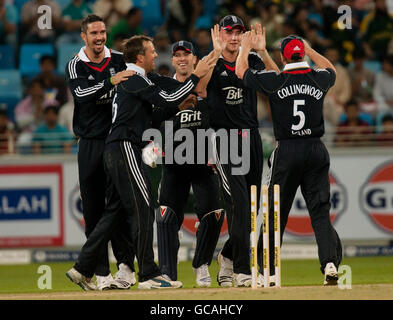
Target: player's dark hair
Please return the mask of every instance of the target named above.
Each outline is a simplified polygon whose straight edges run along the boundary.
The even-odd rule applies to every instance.
[[[290,61],[291,62],[298,62],[304,59],[302,58],[304,57],[300,57],[302,56],[298,53],[295,53],[293,54],[292,55]]]
[[[82,20],[81,26],[81,30],[84,34],[85,33],[87,32],[88,24],[96,22],[104,22],[104,20],[100,17],[96,15],[92,14],[91,14],[87,16]]]
[[[153,38],[143,35],[137,35],[123,41],[122,46],[122,48],[124,59],[126,63],[134,63],[137,61],[137,57],[139,54],[143,55],[145,54],[145,50],[144,43],[148,41],[153,42]]]

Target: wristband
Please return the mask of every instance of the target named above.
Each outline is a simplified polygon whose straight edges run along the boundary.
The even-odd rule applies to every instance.
[[[110,78],[110,82],[113,86],[114,84],[111,76]]]

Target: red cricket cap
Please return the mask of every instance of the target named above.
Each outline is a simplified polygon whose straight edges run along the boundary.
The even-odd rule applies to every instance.
[[[302,40],[299,38],[294,36],[290,36],[286,38],[281,42],[281,51],[284,57],[289,60],[292,59],[292,55],[296,53],[299,54],[300,58],[303,58],[305,54],[304,44]]]

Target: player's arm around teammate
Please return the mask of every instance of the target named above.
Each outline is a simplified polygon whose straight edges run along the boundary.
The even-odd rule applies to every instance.
[[[66,78],[74,99],[73,130],[79,139],[78,158],[78,180],[83,209],[82,211],[85,223],[85,232],[86,238],[90,235],[104,211],[105,203],[105,186],[106,176],[104,171],[102,157],[105,144],[105,139],[109,131],[111,122],[111,110],[114,86],[132,75],[134,71],[123,71],[126,67],[122,55],[118,52],[110,50],[105,46],[106,38],[106,26],[102,19],[95,15],[89,15],[81,22],[81,36],[86,45],[66,64]],[[123,227],[123,232],[119,229],[111,238],[112,247],[120,270],[124,268],[126,272],[116,273],[116,280],[120,280],[120,275],[125,274],[128,281],[122,282],[121,288],[127,288],[133,283],[134,257],[132,246],[125,240],[129,234]],[[102,290],[112,288],[114,283],[109,268],[107,243],[102,249],[95,272],[97,279],[98,289]]]

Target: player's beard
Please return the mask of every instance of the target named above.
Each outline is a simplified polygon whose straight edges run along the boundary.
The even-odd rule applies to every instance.
[[[155,67],[155,62],[153,59],[153,61],[147,64],[144,68],[146,73],[148,73],[154,71]]]
[[[102,41],[96,41],[92,42],[92,45],[90,47],[95,55],[97,56],[101,54],[103,52],[105,45],[105,40],[100,40]],[[100,43],[100,46],[98,48],[96,47],[97,43]]]
[[[191,68],[186,68],[184,69],[180,69],[177,71],[176,72],[180,75],[184,77],[186,77],[190,74],[192,73],[193,69]]]

